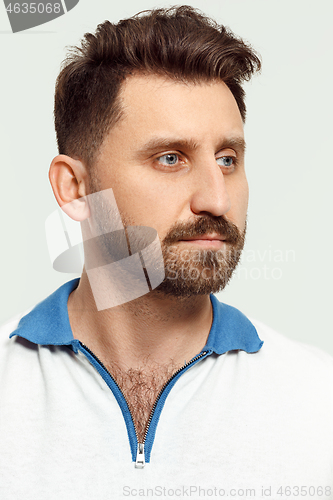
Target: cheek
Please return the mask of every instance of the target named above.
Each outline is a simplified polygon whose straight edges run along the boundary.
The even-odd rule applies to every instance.
[[[247,212],[249,199],[249,188],[247,180],[245,180],[245,184],[244,182],[242,197],[243,201],[243,211]]]
[[[230,216],[231,219],[234,220],[237,225],[242,228],[245,226],[245,221],[247,213],[248,208],[249,194],[249,189],[247,180],[245,176],[240,180],[233,186],[232,193]]]
[[[158,230],[164,226],[169,224],[171,219],[172,223],[174,222],[176,207],[175,199],[177,199],[174,190],[161,182],[153,182],[152,179],[144,179],[142,178],[134,182],[132,179],[122,180],[118,179],[118,181],[114,186],[114,193],[119,210],[122,213],[138,225],[146,225],[154,228]]]

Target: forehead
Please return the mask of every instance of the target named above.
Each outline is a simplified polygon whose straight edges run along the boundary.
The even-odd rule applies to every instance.
[[[195,83],[184,83],[166,77],[155,75],[135,75],[127,78],[122,87],[119,97],[122,113],[122,117],[110,131],[109,139],[114,144],[118,141],[128,140],[133,148],[152,137],[178,137],[193,141],[197,143],[220,142],[223,137],[243,137],[243,122],[235,98],[225,83],[218,81]]]
[[[198,83],[186,82],[181,82],[164,76],[139,74],[140,75],[131,76],[126,79],[121,90],[120,97],[125,113],[136,112],[137,116],[142,111],[146,112],[148,111],[153,112],[157,106],[171,106],[176,109],[189,111],[198,109],[203,110],[208,104],[210,112],[212,103],[217,106],[220,113],[232,115],[235,114],[242,122],[240,113],[235,99],[231,91],[224,82],[215,80],[207,82],[203,81]],[[200,96],[200,101],[195,100]]]

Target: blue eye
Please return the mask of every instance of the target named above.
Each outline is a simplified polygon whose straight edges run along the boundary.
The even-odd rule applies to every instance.
[[[236,163],[235,158],[231,156],[225,156],[223,157],[217,158],[216,162],[217,161],[219,165],[226,167],[230,167]],[[221,161],[221,163],[218,162]]]
[[[166,154],[156,159],[159,161],[159,162],[165,165],[171,166],[176,164],[178,161],[178,155],[176,154]]]

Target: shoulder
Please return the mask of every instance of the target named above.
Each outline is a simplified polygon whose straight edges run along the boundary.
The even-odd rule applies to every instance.
[[[4,388],[14,387],[16,382],[17,377],[26,377],[26,372],[30,367],[30,356],[27,356],[28,352],[30,354],[38,348],[35,345],[26,340],[19,337],[10,338],[10,335],[17,329],[20,322],[31,310],[31,308],[21,313],[16,315],[0,326],[0,392],[3,393]]]
[[[17,328],[22,318],[23,318],[28,314],[30,313],[33,308],[33,306],[25,311],[17,314],[2,324],[0,326],[0,349],[2,349],[5,345],[9,339],[9,337]]]
[[[292,339],[268,326],[260,321],[252,318],[248,318],[255,327],[260,338],[263,342],[261,356],[272,366],[282,371],[291,371],[294,373],[306,374],[307,377],[329,377],[333,383],[333,356],[318,347]]]

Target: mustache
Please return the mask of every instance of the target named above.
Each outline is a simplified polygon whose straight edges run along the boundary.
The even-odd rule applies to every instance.
[[[223,216],[217,218],[205,217],[201,217],[192,223],[186,222],[177,224],[171,228],[169,232],[163,240],[163,243],[168,245],[176,242],[181,239],[194,237],[212,233],[216,233],[220,236],[225,237],[225,241],[234,245],[239,243],[244,239],[245,229],[243,233],[241,233],[237,226]]]

